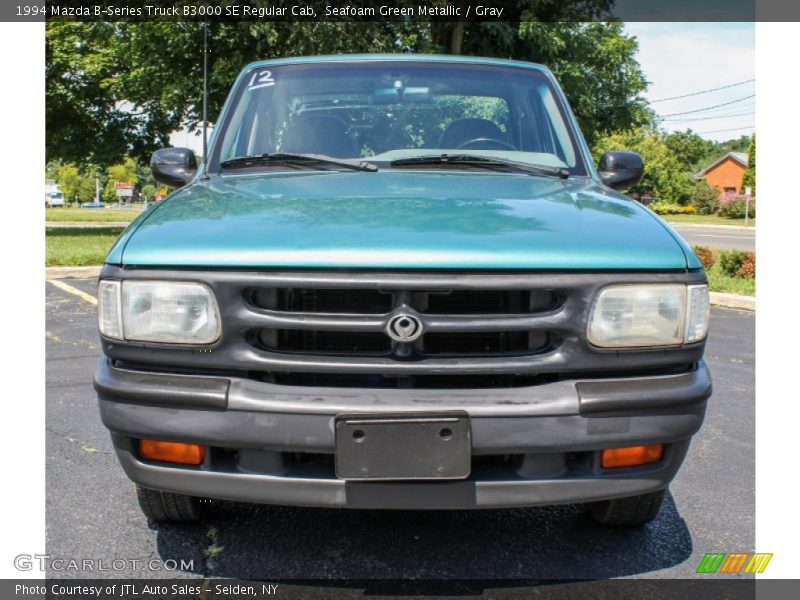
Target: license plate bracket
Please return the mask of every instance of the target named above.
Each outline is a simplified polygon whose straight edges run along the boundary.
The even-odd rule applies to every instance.
[[[360,414],[338,415],[335,419],[335,458],[336,474],[340,479],[361,481],[370,480],[382,481],[393,480],[446,480],[463,479],[469,476],[471,468],[471,428],[468,414],[462,410],[430,413],[400,413],[377,415],[364,415]]]

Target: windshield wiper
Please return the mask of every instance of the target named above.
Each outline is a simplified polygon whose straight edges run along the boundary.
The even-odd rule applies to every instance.
[[[395,167],[425,165],[445,165],[449,164],[473,166],[494,169],[510,169],[515,171],[564,178],[569,178],[569,171],[564,168],[510,160],[497,157],[479,156],[464,154],[442,154],[440,155],[429,155],[399,159],[390,162],[390,166]]]
[[[270,153],[265,154],[233,158],[220,162],[220,166],[227,169],[252,167],[268,165],[285,165],[303,168],[335,167],[359,171],[374,172],[379,170],[374,164],[362,161],[354,162],[322,155],[314,154]]]

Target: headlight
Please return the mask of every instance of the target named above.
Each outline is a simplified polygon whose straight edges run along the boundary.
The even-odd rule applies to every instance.
[[[121,282],[115,281],[100,281],[98,293],[98,311],[100,332],[107,337],[132,341],[184,344],[208,344],[217,341],[222,333],[218,307],[212,291],[205,284],[188,282],[173,282],[129,280]]]
[[[706,336],[708,327],[708,290],[706,285],[659,284],[609,286],[603,289],[596,298],[591,311],[587,332],[588,340],[595,346],[607,348],[669,346],[700,341]]]

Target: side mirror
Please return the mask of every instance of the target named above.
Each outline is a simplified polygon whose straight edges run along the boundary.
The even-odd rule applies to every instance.
[[[624,190],[634,186],[640,182],[644,173],[644,165],[642,157],[637,153],[621,151],[610,151],[603,154],[600,159],[598,167],[600,176],[603,183],[610,188],[618,190]]]
[[[165,148],[156,151],[151,158],[150,165],[153,176],[158,181],[171,187],[182,187],[191,181],[197,169],[197,164],[195,156],[192,150],[185,148]]]

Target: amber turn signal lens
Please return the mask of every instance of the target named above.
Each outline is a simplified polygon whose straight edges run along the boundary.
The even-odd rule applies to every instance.
[[[662,444],[628,447],[622,448],[606,449],[602,451],[601,462],[603,468],[612,468],[636,466],[658,462],[661,458],[663,453],[663,448]]]
[[[139,443],[139,448],[140,454],[144,459],[173,463],[193,465],[198,465],[202,463],[204,459],[205,450],[203,446],[191,444],[142,439]]]

